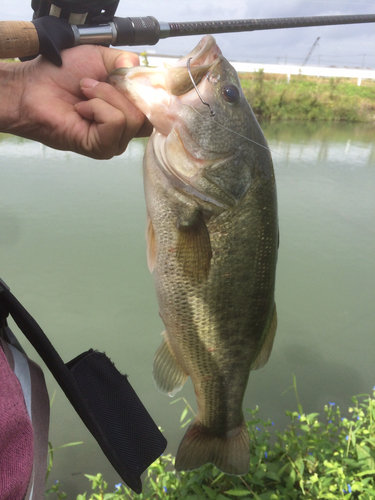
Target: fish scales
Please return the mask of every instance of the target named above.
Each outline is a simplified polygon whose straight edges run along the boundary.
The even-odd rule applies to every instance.
[[[259,206],[253,194],[256,186],[251,189],[237,210],[226,212],[208,222],[207,227],[211,237],[212,257],[208,279],[201,284],[193,280],[187,283],[183,266],[174,252],[163,252],[163,248],[169,249],[177,247],[177,238],[174,221],[179,217],[180,202],[171,205],[164,202],[169,193],[163,193],[156,178],[149,173],[144,177],[149,180],[150,186],[146,186],[146,197],[149,189],[154,189],[160,192],[155,204],[148,207],[154,226],[159,259],[155,267],[154,275],[160,306],[161,317],[168,332],[176,332],[174,337],[168,336],[168,340],[173,346],[173,350],[185,372],[192,377],[195,389],[199,391],[210,414],[216,414],[228,401],[237,400],[236,409],[243,404],[237,393],[242,394],[248,378],[242,372],[250,370],[249,360],[256,357],[261,347],[259,343],[264,330],[264,318],[268,316],[273,307],[273,296],[264,298],[258,291],[264,287],[274,287],[274,273],[268,264],[269,256],[276,252],[276,241],[268,236],[263,228],[269,227],[260,220],[268,215],[263,206]],[[212,395],[213,383],[207,379],[214,372],[222,377],[217,382],[216,399]],[[253,238],[252,224],[261,234],[259,238]],[[252,330],[250,339],[248,334],[249,324],[260,325]],[[242,417],[242,412],[233,411],[235,421]],[[259,241],[269,242],[268,249],[259,246]],[[203,424],[211,429],[212,423],[202,420]],[[240,380],[234,385],[237,374]],[[238,210],[242,217],[237,217]],[[254,258],[248,258],[252,253]],[[233,385],[237,386],[233,392]],[[210,419],[208,414],[204,418]]]
[[[191,54],[191,74],[184,68],[188,56],[177,63],[177,68],[164,69],[165,80],[169,82],[162,97],[160,91],[163,70],[132,70],[114,74],[111,81],[147,116],[155,128],[147,146],[144,161],[144,183],[148,218],[147,229],[148,260],[154,279],[160,315],[165,326],[163,341],[155,356],[153,373],[158,389],[173,396],[183,385],[188,375],[192,378],[197,400],[197,417],[184,436],[176,455],[176,470],[190,470],[210,462],[228,474],[245,474],[249,467],[249,440],[242,409],[242,403],[250,371],[265,365],[271,351],[276,328],[274,294],[278,239],[276,188],[271,157],[264,136],[243,94],[235,71],[223,57],[213,38],[207,35]],[[158,72],[158,95],[145,88],[145,74]],[[215,113],[215,117],[197,95],[195,84]],[[173,84],[174,71],[178,72],[178,83]],[[183,92],[176,87],[183,84]]]

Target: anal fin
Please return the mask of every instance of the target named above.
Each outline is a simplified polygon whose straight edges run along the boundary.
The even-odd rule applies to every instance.
[[[187,378],[187,375],[181,367],[170,349],[164,332],[164,338],[162,343],[158,349],[155,355],[153,369],[153,375],[157,388],[162,392],[167,394],[172,397],[182,388]]]

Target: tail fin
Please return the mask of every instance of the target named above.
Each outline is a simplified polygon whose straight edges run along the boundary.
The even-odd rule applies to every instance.
[[[176,458],[175,467],[177,471],[197,469],[207,463],[213,463],[218,469],[227,474],[238,475],[243,475],[247,473],[249,469],[250,455],[249,446],[249,437],[245,421],[244,420],[241,426],[222,437],[214,436],[208,433],[206,429],[196,420],[189,428],[180,444]]]

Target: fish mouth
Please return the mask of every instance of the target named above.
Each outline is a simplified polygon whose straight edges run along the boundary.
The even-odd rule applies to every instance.
[[[108,78],[108,82],[123,92],[126,96],[139,110],[145,114],[155,128],[164,135],[168,134],[173,127],[175,110],[173,99],[186,94],[195,88],[222,58],[222,54],[213,36],[206,34],[191,52],[172,65],[165,64],[165,68],[136,67],[132,68],[120,68],[113,71]],[[194,94],[191,99],[199,99],[198,94]]]
[[[165,65],[167,70],[170,69],[182,67],[187,69],[187,62],[190,58],[190,67],[206,66],[210,67],[218,58],[222,53],[216,42],[215,38],[211,35],[205,35],[194,49],[188,54],[180,59],[172,65]],[[108,79],[109,83],[116,85],[119,77],[123,78],[125,75],[127,79],[133,79],[147,74],[160,73],[160,68],[154,68],[137,66],[130,68],[118,68],[111,72]]]
[[[222,55],[220,48],[217,46],[216,41],[214,37],[210,35],[205,35],[200,41],[196,47],[187,55],[177,61],[176,66],[187,66],[187,60],[191,59],[190,66],[200,66],[207,65],[211,66],[215,61],[218,57]]]
[[[158,166],[174,186],[179,189],[212,204],[222,207],[226,206],[199,187],[197,181],[206,167],[212,165],[215,161],[205,159],[204,155],[190,137],[189,132],[184,125],[184,115],[186,107],[196,109],[202,106],[202,97],[197,88],[200,83],[202,88],[215,67],[222,61],[223,57],[214,37],[210,35],[205,35],[190,53],[180,59],[174,65],[166,65],[162,68],[139,67],[115,70],[109,77],[109,82],[120,90],[139,110],[145,114],[154,127],[153,143],[154,153],[158,160]]]

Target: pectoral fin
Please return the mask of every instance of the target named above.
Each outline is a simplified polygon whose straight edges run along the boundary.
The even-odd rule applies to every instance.
[[[155,234],[152,222],[148,214],[147,215],[146,235],[147,251],[147,257],[148,267],[151,274],[154,269],[156,262],[156,251]]]
[[[164,332],[164,338],[162,343],[158,349],[155,356],[153,368],[153,375],[157,388],[162,392],[167,394],[172,397],[182,388],[187,378],[187,374],[183,370],[170,349]]]
[[[187,218],[181,217],[177,223],[178,234],[177,247],[177,257],[182,264],[185,275],[190,278],[195,280],[199,283],[207,279],[209,272],[212,255],[210,236],[202,214],[201,212],[197,210]]]
[[[261,350],[252,365],[250,370],[256,370],[262,368],[267,362],[270,356],[272,349],[277,327],[277,319],[276,306],[274,306],[274,309],[268,332]]]

